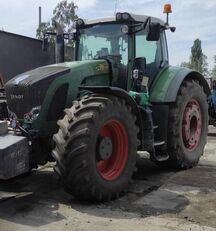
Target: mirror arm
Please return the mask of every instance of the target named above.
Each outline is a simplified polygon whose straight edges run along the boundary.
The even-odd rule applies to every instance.
[[[171,27],[167,25],[163,26],[160,27],[164,30],[170,30],[171,32],[175,32],[176,28],[177,27]]]
[[[147,24],[150,25],[151,23],[151,17],[148,17],[144,23],[143,25],[143,29],[146,29]]]

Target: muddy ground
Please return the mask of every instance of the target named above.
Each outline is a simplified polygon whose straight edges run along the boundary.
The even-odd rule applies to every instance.
[[[84,203],[78,201],[67,194],[63,190],[60,182],[56,179],[50,166],[43,167],[27,176],[23,176],[6,182],[0,180],[0,231],[17,231],[42,230],[46,231],[65,230],[78,230],[76,231],[93,230],[119,230],[155,230],[216,230],[216,128],[210,127],[209,131],[208,142],[206,146],[204,155],[197,167],[185,171],[177,172],[164,170],[156,166],[143,156],[139,162],[139,170],[134,176],[134,180],[127,195],[109,203],[100,204]]]

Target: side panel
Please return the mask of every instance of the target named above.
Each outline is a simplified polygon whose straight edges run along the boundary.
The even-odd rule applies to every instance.
[[[150,102],[153,103],[166,103],[175,102],[179,88],[185,78],[194,79],[195,81],[199,81],[199,84],[202,85],[205,92],[208,96],[210,94],[210,90],[207,82],[203,76],[199,73],[195,71],[188,69],[189,68],[173,67],[170,66],[161,71],[155,79],[151,87],[150,88]]]

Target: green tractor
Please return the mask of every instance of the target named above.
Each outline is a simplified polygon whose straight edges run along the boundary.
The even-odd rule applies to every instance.
[[[76,61],[56,64],[35,69],[19,75],[7,82],[5,88],[10,117],[10,122],[13,132],[6,132],[1,136],[0,140],[7,139],[8,147],[0,141],[0,158],[2,162],[0,166],[0,178],[7,179],[28,171],[40,164],[44,164],[48,161],[56,160],[55,171],[63,183],[66,191],[78,198],[84,200],[107,201],[116,198],[126,191],[136,168],[137,151],[147,151],[152,161],[161,166],[182,169],[189,169],[197,164],[203,152],[206,143],[208,124],[208,114],[207,97],[210,93],[209,87],[203,76],[198,72],[185,68],[170,66],[165,31],[169,30],[174,31],[175,27],[170,27],[168,23],[157,18],[127,13],[118,13],[114,16],[92,20],[77,19],[72,37],[76,45]],[[3,155],[9,158],[1,158]]]

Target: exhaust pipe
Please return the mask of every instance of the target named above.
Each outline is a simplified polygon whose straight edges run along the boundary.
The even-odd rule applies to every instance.
[[[64,62],[64,52],[65,54],[64,45],[64,32],[62,27],[58,22],[54,21],[54,25],[56,30],[56,36],[55,53],[55,61],[56,63],[60,63]]]

